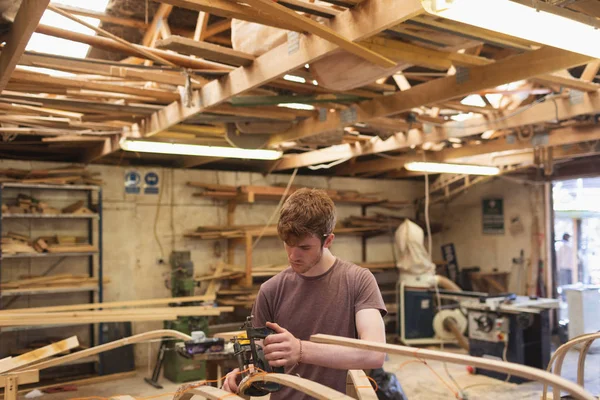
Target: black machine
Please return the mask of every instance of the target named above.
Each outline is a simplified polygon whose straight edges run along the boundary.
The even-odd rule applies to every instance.
[[[284,373],[284,367],[271,367],[264,356],[263,348],[255,342],[261,340],[276,332],[266,327],[252,328],[252,320],[253,316],[249,316],[242,327],[246,332],[244,337],[237,337],[233,338],[235,356],[237,357],[242,378],[242,382],[249,377],[257,373],[263,372],[272,373]],[[269,382],[255,382],[245,391],[244,395],[255,396],[262,396],[281,390],[280,384]]]

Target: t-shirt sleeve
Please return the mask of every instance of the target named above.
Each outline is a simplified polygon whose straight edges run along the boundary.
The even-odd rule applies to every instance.
[[[258,294],[252,309],[253,321],[253,327],[264,327],[267,321],[274,322],[273,314],[271,308],[269,304],[268,297],[266,291],[261,288]]]
[[[368,270],[361,268],[359,273],[357,274],[356,285],[355,312],[365,309],[378,309],[381,313],[382,317],[388,313],[376,280],[373,274]]]

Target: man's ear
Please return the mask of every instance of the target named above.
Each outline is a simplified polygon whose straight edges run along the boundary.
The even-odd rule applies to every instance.
[[[326,239],[323,245],[324,248],[329,248],[332,244],[334,240],[335,236],[332,232]]]

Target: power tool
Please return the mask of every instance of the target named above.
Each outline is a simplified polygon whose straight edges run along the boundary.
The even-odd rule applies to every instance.
[[[265,372],[270,373],[284,373],[284,367],[271,367],[265,357],[264,352],[262,347],[256,343],[256,340],[261,340],[276,332],[266,327],[254,328],[252,324],[253,316],[249,316],[241,329],[245,330],[245,334],[231,339],[234,344],[234,353],[238,360],[239,368],[241,372],[242,382],[257,373]],[[281,390],[280,384],[269,382],[255,382],[248,387],[243,394],[250,396],[262,396]]]

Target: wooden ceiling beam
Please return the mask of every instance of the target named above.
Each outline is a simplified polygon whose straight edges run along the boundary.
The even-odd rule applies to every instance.
[[[213,44],[190,39],[179,36],[171,36],[167,38],[156,42],[156,47],[162,49],[170,50],[199,57],[210,60],[237,66],[245,66],[249,65],[254,61],[255,57],[251,55],[225,47]]]
[[[131,129],[143,132],[143,136],[150,136],[177,124],[194,115],[226,101],[230,98],[263,85],[301,67],[338,49],[336,45],[314,35],[299,35],[298,50],[290,52],[287,42],[256,58],[253,64],[247,67],[239,67],[217,81],[210,82],[194,94],[194,107],[185,107],[179,102],[174,102],[153,115],[146,122],[144,127],[134,125]],[[419,0],[411,0],[400,2],[393,0],[370,0],[351,10],[344,11],[326,23],[330,28],[341,36],[353,41],[363,40],[389,27],[397,24],[424,12]],[[174,0],[168,0],[170,4]]]
[[[539,136],[535,142],[529,141],[520,141],[509,144],[504,138],[477,145],[446,149],[436,152],[427,152],[425,157],[421,155],[412,155],[397,157],[393,159],[387,158],[361,162],[339,168],[339,174],[345,174],[380,173],[403,168],[405,163],[413,161],[448,162],[456,162],[463,158],[474,157],[488,154],[531,149],[535,147],[551,147],[568,145],[590,141],[600,140],[600,127],[593,125],[589,126],[561,128],[551,131],[543,137]]]
[[[171,85],[182,86],[186,84],[186,78],[180,73],[168,71],[162,71],[157,69],[137,68],[124,65],[112,65],[102,60],[88,59],[80,59],[44,54],[25,53],[19,60],[19,65],[29,66],[53,69],[61,71],[125,78],[129,78],[142,81],[148,81],[167,84]],[[192,77],[192,85],[196,88],[201,87],[207,80],[198,76]]]
[[[396,66],[395,62],[352,41],[347,39],[330,28],[327,25],[321,24],[309,18],[306,18],[276,2],[269,0],[243,0],[252,7],[274,18],[279,19],[292,26],[294,26],[302,31],[318,36],[332,43],[337,45],[342,49],[374,64],[386,68],[390,68]]]
[[[594,80],[594,79],[598,74],[600,70],[600,60],[595,60],[586,65],[586,66],[581,76],[581,80],[590,82]]]
[[[41,87],[46,86],[58,86],[62,88],[80,89],[84,89],[124,94],[129,94],[138,96],[142,96],[149,99],[153,98],[165,102],[170,102],[179,99],[179,94],[160,90],[148,89],[105,83],[99,83],[69,78],[55,77],[48,75],[22,70],[17,70],[12,74],[11,81],[29,83],[27,84],[35,83]]]
[[[6,39],[6,43],[0,55],[0,94],[4,90],[10,79],[12,73],[16,67],[21,56],[23,54],[31,36],[35,30],[41,18],[49,3],[49,0],[28,0],[22,2]]]
[[[78,33],[50,26],[40,24],[36,29],[36,32],[73,41],[87,44],[93,47],[122,54],[131,55],[138,57],[139,53],[126,46],[116,42],[110,39]],[[221,70],[228,71],[232,69],[231,67],[213,62],[193,58],[157,49],[145,47],[144,50],[157,55],[181,67],[196,69]],[[132,45],[135,47],[144,47],[139,45]]]
[[[511,82],[517,81],[584,64],[592,60],[590,57],[569,52],[560,49],[547,47],[518,55],[489,64],[470,68],[468,74],[464,79],[460,76],[449,76],[424,83],[407,90],[359,103],[353,107],[355,113],[352,118],[342,117],[341,112],[327,113],[327,121],[321,121],[318,117],[305,120],[286,132],[272,136],[269,145],[274,146],[283,142],[292,141],[345,127],[358,122],[364,122],[374,118],[383,117],[409,111],[413,108],[451,100],[481,90]]]
[[[265,16],[265,14],[248,6],[238,4],[232,1],[222,0],[161,0],[159,2],[182,8],[205,12],[211,14],[227,18],[232,18],[247,21],[294,31],[297,29],[279,20]]]
[[[375,139],[366,145],[340,145],[300,154],[288,155],[283,158],[274,169],[276,171],[335,161],[339,159],[357,157],[363,155],[392,151],[420,145],[427,141],[439,141],[446,140],[450,137],[462,137],[471,136],[489,130],[511,129],[516,127],[543,123],[553,119],[557,116],[561,119],[568,119],[583,115],[600,113],[600,92],[594,93],[584,93],[579,101],[573,102],[566,96],[553,98],[541,103],[524,106],[516,110],[504,111],[499,111],[490,116],[477,116],[465,121],[445,123],[442,128],[434,127],[430,133],[426,134],[421,130],[413,129],[403,133],[399,133],[385,140]]]

